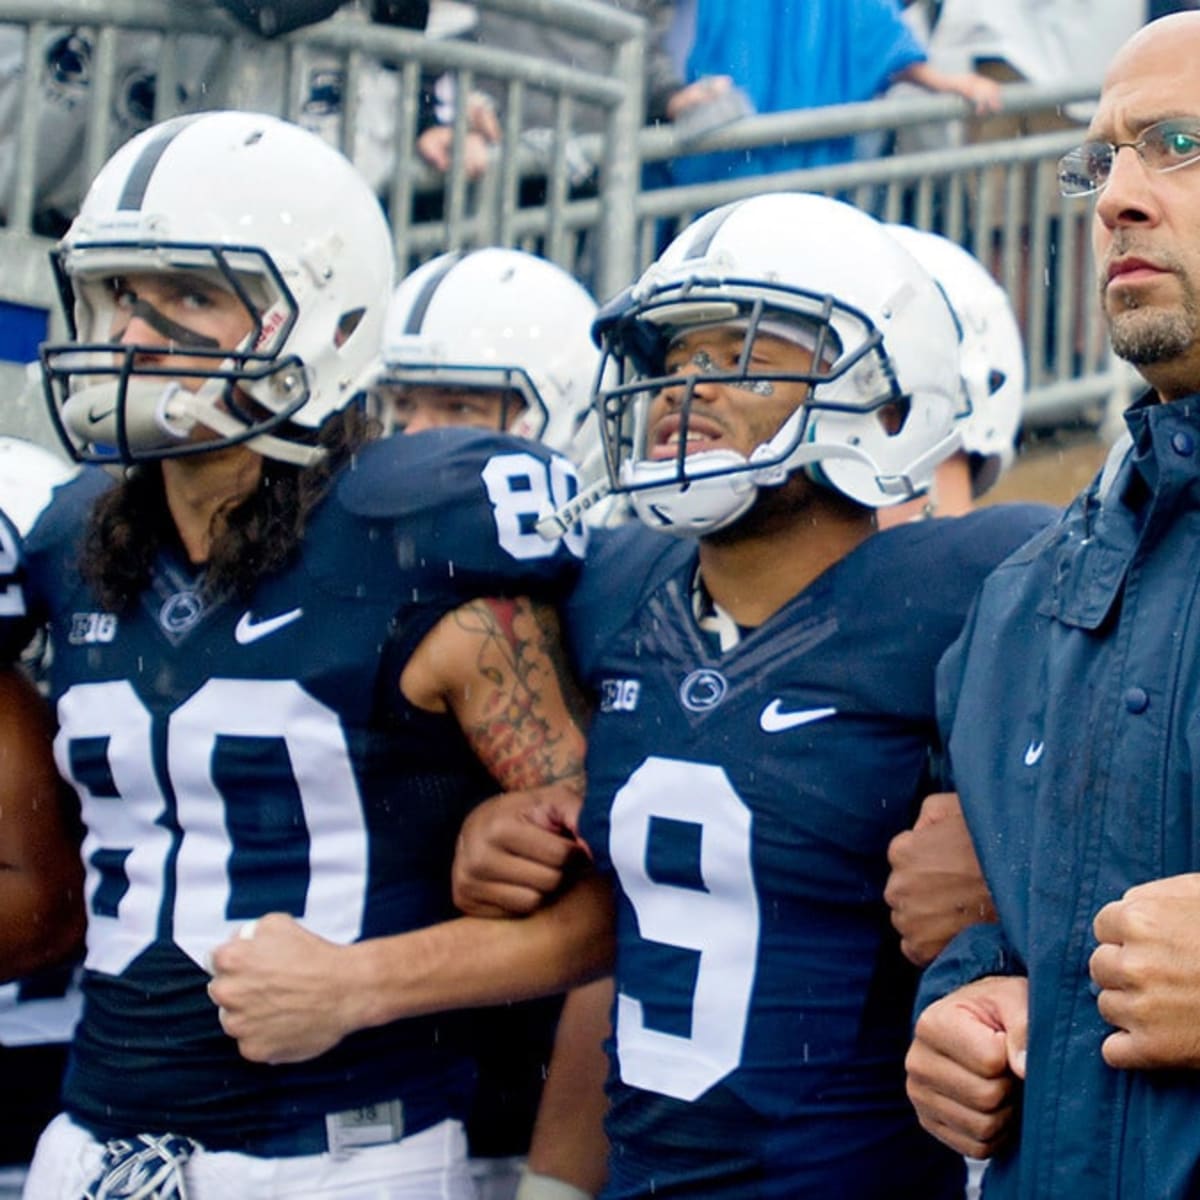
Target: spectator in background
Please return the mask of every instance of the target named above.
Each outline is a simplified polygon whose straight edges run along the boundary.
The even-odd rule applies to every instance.
[[[971,72],[947,73],[927,61],[925,51],[905,22],[895,0],[696,0],[694,39],[688,61],[687,80],[694,81],[730,76],[761,114],[870,100],[900,78],[930,91],[959,93],[979,112],[990,112],[999,107],[1000,93],[997,84]],[[680,158],[673,171],[677,183],[698,183],[847,161],[855,157],[855,139],[849,137]]]
[[[343,0],[263,0],[215,0],[216,4],[227,11],[254,32],[266,37],[280,35],[331,16],[342,5]]]
[[[975,71],[1001,83],[1018,82],[1052,85],[1099,83],[1105,67],[1117,49],[1147,18],[1146,0],[1010,0],[1002,5],[986,0],[944,0],[928,41],[929,64],[946,73]],[[1042,124],[1023,125],[1024,117],[984,116],[972,126],[971,141],[998,140],[1046,130]],[[1060,121],[1054,128],[1066,128],[1080,120]]]
[[[1094,83],[1098,86],[1105,66],[1117,49],[1147,18],[1146,0],[1013,0],[1001,5],[980,0],[943,0],[928,36],[929,62],[939,70],[952,73],[974,71],[1001,84],[1020,82],[1055,86]],[[1091,105],[1083,104],[1019,114],[983,114],[964,124],[952,123],[935,131],[919,129],[901,134],[901,147],[917,149],[956,142],[962,138],[971,143],[1005,140],[1068,129],[1087,121]],[[993,212],[1002,203],[999,195],[992,196]]]
[[[1026,83],[1045,86],[1096,85],[1097,91],[1105,66],[1119,47],[1146,19],[1146,0],[1010,0],[1002,5],[980,0],[944,0],[929,38],[929,61],[945,72],[976,71],[999,84]],[[1086,103],[1043,107],[1022,113],[980,114],[966,121],[904,131],[897,141],[902,150],[926,149],[953,144],[1003,142],[1080,127],[1088,118],[1093,105]],[[998,165],[967,181],[976,225],[988,235],[972,248],[999,278],[1011,213],[1006,194],[1010,174]],[[1025,249],[1037,220],[1032,197],[1022,205],[1017,229],[1019,281],[1013,292],[1019,323],[1031,347],[1037,343],[1027,310],[1030,285]],[[1037,202],[1050,216],[1050,239],[1075,238],[1075,257],[1083,263],[1085,230],[1059,221],[1060,199],[1043,193]],[[1040,332],[1049,356],[1059,341],[1055,318],[1059,281],[1057,269],[1049,274],[1045,329]],[[1085,287],[1085,281],[1078,277],[1074,286]]]
[[[647,20],[645,99],[647,124],[674,120],[722,97],[729,80],[699,80],[685,85],[672,52],[672,39],[678,37],[673,0],[604,0],[612,6]],[[474,25],[462,35],[475,44],[518,51],[558,64],[578,66],[592,73],[607,68],[611,51],[603,43],[558,29],[553,24],[481,8]],[[489,146],[499,145],[505,93],[499,82],[483,77],[469,98],[467,168],[469,177],[482,176],[490,160]],[[549,164],[557,98],[551,93],[527,87],[522,118],[522,144]],[[442,171],[449,169],[453,132],[451,126],[453,103],[442,106],[439,123],[422,131],[417,149],[426,162]],[[569,147],[567,156],[573,190],[586,191],[595,166],[581,148]],[[603,109],[576,102],[571,137],[601,132]],[[544,195],[544,180],[535,178],[523,188],[523,202],[538,203]]]
[[[1149,0],[1147,15],[1147,20],[1154,20],[1172,13],[1194,10],[1200,7],[1200,0]]]
[[[34,178],[33,232],[52,237],[61,235],[75,214],[86,184],[86,135],[90,116],[97,37],[94,27],[55,25],[46,30],[34,56],[37,77],[35,93],[38,110]],[[107,124],[109,153],[152,122],[159,102],[157,72],[163,49],[162,35],[142,30],[125,30],[116,45],[116,63]],[[0,25],[0,150],[0,224],[8,223],[15,196],[18,144],[17,134],[26,97],[27,26],[13,23]],[[180,38],[176,67],[177,91],[171,102],[178,112],[200,108],[204,96],[202,83],[212,71],[217,50],[216,40],[202,36]]]
[[[82,25],[54,25],[45,34],[38,55],[38,133],[34,175],[34,232],[51,237],[60,236],[73,218],[87,182],[85,149],[98,44],[96,28]],[[210,106],[222,64],[219,40],[202,34],[180,37],[174,67],[176,94],[166,98],[159,95],[158,78],[164,43],[162,34],[142,29],[123,29],[117,43],[106,152],[110,153],[165,112],[195,112]],[[6,222],[13,203],[17,164],[17,130],[25,101],[26,25],[0,24],[0,129],[12,132],[0,141],[0,225]],[[212,11],[225,10],[250,30],[264,37],[275,37],[327,18],[341,6],[344,0],[184,0],[180,7]],[[370,0],[373,19],[423,26],[428,0]],[[254,108],[272,106],[265,94],[254,98]]]

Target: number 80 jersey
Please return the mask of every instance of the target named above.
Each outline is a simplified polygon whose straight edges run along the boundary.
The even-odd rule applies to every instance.
[[[479,432],[447,430],[373,443],[362,449],[311,515],[300,552],[243,598],[210,602],[194,569],[177,554],[160,555],[149,586],[127,612],[108,612],[81,580],[76,564],[84,527],[97,489],[95,474],[62,489],[28,540],[23,592],[28,614],[2,625],[10,655],[38,621],[49,625],[52,648],[51,687],[59,721],[56,761],[82,802],[88,931],[84,1010],[64,1091],[67,1110],[101,1137],[171,1130],[217,1148],[251,1147],[309,1118],[394,1098],[435,1118],[457,1114],[465,1103],[469,1074],[443,1021],[409,1021],[355,1035],[312,1063],[266,1068],[242,1060],[205,991],[207,955],[246,921],[271,910],[291,913],[311,930],[338,943],[416,928],[450,917],[449,869],[457,828],[467,808],[496,789],[472,757],[452,717],[418,710],[404,702],[398,683],[409,654],[443,615],[476,596],[520,594],[555,600],[574,580],[584,535],[548,544],[532,528],[540,513],[570,497],[576,484],[570,464],[535,445]]]

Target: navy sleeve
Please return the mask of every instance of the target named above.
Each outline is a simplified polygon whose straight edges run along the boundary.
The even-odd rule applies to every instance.
[[[958,933],[922,974],[914,1006],[914,1020],[926,1007],[961,987],[987,976],[1024,975],[1025,970],[998,923],[972,925]]]

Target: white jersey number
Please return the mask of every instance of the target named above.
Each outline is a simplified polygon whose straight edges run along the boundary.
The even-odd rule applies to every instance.
[[[614,798],[610,820],[610,855],[620,882],[636,914],[640,936],[648,942],[697,951],[699,960],[693,999],[690,1037],[647,1028],[642,1003],[631,995],[617,993],[616,1041],[621,1077],[629,1085],[691,1102],[734,1070],[740,1063],[755,975],[761,917],[751,863],[751,814],[721,767],[651,756],[636,770]],[[699,826],[699,866],[701,889],[652,880],[647,870],[647,851],[655,818]]]
[[[539,518],[565,505],[579,492],[578,477],[572,465],[560,456],[553,456],[548,463],[528,452],[492,456],[482,471],[482,476],[494,513],[501,547],[519,561],[548,557],[556,551],[556,541],[543,538],[534,527]],[[586,550],[587,532],[582,523],[577,523],[561,539],[573,555],[581,558]]]
[[[128,681],[73,686],[61,697],[55,752],[60,771],[79,791],[87,834],[81,848],[87,871],[88,949],[86,967],[118,975],[158,937],[164,903],[172,903],[173,940],[201,967],[213,948],[232,935],[252,912],[241,911],[232,872],[236,849],[230,821],[232,806],[220,789],[219,765],[223,739],[271,739],[280,742],[289,762],[308,837],[307,861],[301,864],[278,862],[276,870],[305,876],[293,888],[304,897],[303,924],[320,935],[343,944],[361,935],[368,842],[361,803],[338,716],[292,681],[211,679],[171,714],[167,728],[165,773],[175,800],[174,820],[179,836],[171,834],[167,804],[154,762],[150,713]]]

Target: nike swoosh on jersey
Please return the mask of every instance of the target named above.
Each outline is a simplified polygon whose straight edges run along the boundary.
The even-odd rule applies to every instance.
[[[287,612],[259,621],[254,620],[250,611],[243,612],[235,629],[235,640],[242,645],[250,644],[279,630],[300,618],[303,610],[298,607]]]
[[[1031,741],[1027,747],[1024,754],[1024,764],[1029,767],[1035,766],[1040,761],[1045,749],[1044,742],[1040,741]]]
[[[824,719],[836,714],[836,707],[827,707],[798,710],[787,712],[781,710],[781,702],[778,698],[771,701],[762,712],[760,718],[760,726],[763,731],[769,733],[781,732]]]

